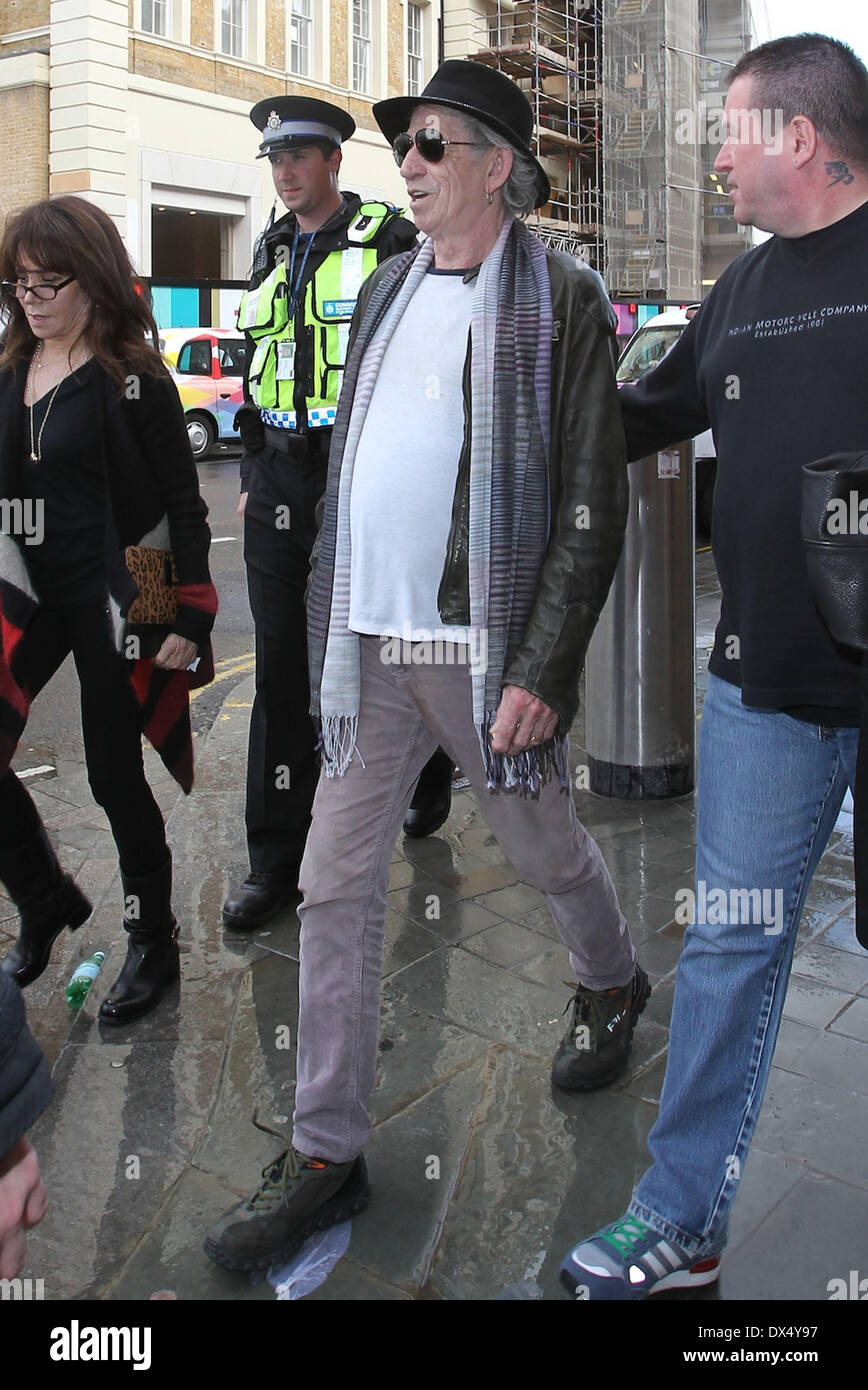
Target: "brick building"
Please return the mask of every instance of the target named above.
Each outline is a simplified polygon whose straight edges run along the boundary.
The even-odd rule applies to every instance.
[[[355,118],[359,131],[345,149],[340,181],[349,189],[401,203],[405,187],[370,112],[373,101],[422,88],[436,65],[441,0],[146,0],[4,0],[0,10],[0,213],[51,194],[74,193],[93,198],[113,216],[141,273],[159,278],[240,280],[248,272],[252,241],[265,222],[274,197],[268,162],[254,159],[259,145],[247,114],[255,100],[288,92],[311,95],[343,105]]]

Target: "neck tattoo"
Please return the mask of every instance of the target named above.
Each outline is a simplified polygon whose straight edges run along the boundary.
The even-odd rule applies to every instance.
[[[830,182],[826,187],[832,187],[838,184],[850,185],[854,182],[855,176],[850,170],[846,161],[840,160],[834,161],[826,161],[825,166],[826,170],[830,177]]]

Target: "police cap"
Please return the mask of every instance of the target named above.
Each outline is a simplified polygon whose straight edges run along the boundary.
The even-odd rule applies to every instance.
[[[353,118],[341,108],[321,100],[299,96],[279,96],[261,100],[251,109],[250,118],[263,137],[257,159],[274,152],[322,140],[330,140],[336,147],[352,136],[356,128]]]

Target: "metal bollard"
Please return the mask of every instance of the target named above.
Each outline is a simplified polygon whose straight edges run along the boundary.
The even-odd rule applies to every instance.
[[[630,508],[623,551],[607,602],[589,647],[586,665],[586,746],[589,757],[590,790],[614,798],[651,799],[683,795],[693,790],[695,771],[695,554],[694,453],[692,440],[630,464]]]

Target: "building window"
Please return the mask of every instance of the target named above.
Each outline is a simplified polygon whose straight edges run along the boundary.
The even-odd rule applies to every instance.
[[[353,90],[362,93],[371,93],[372,44],[371,33],[371,0],[353,0],[352,11],[353,65]]]
[[[145,32],[162,37],[167,37],[169,33],[168,12],[168,0],[141,0],[141,29]]]
[[[489,11],[487,18],[488,30],[488,45],[495,48],[507,46],[513,25],[514,15],[501,11],[499,4],[493,11]]]
[[[423,10],[421,4],[407,3],[407,57],[408,79],[408,96],[419,96],[422,89],[423,55]]]
[[[223,54],[238,58],[245,58],[247,43],[247,0],[221,0],[221,50]]]
[[[312,0],[291,0],[290,37],[290,70],[297,75],[307,76],[311,75],[312,27]]]

